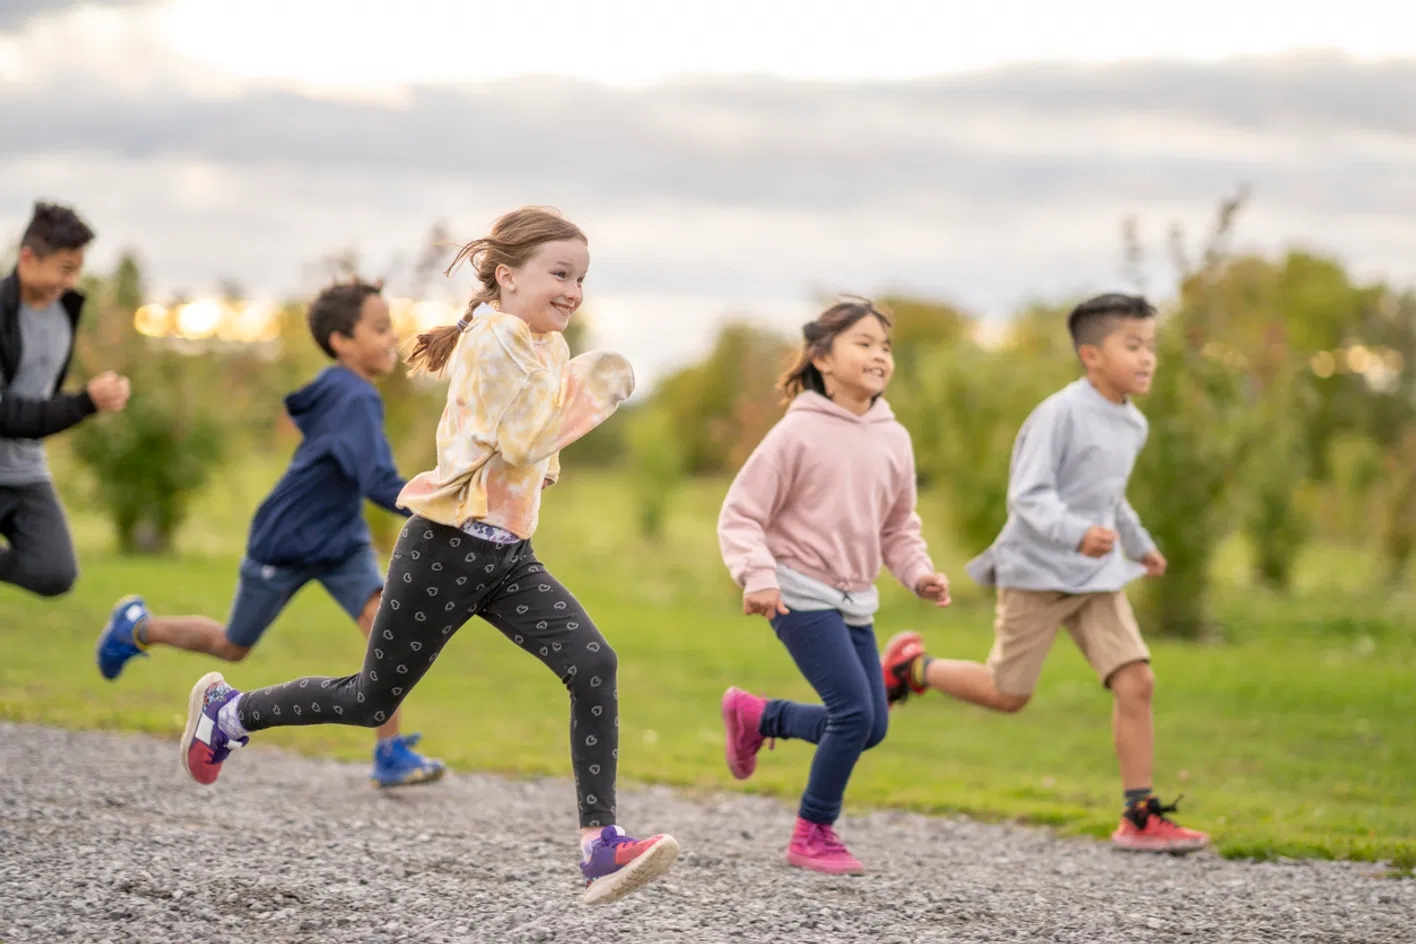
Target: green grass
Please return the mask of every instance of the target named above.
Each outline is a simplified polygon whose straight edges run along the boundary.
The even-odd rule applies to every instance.
[[[1416,621],[1413,596],[1389,597],[1363,589],[1371,562],[1361,553],[1328,548],[1304,558],[1296,597],[1282,600],[1231,579],[1217,596],[1225,641],[1197,645],[1151,640],[1157,674],[1157,785],[1165,796],[1186,792],[1182,821],[1212,831],[1222,854],[1257,857],[1339,857],[1389,861],[1394,874],[1408,874],[1416,860]],[[698,789],[742,789],[725,770],[716,702],[728,683],[786,697],[812,697],[765,622],[737,616],[737,596],[718,562],[712,524],[723,483],[696,483],[679,496],[664,544],[651,548],[629,532],[634,510],[622,484],[604,475],[572,475],[548,494],[537,551],[582,600],[621,655],[622,776]],[[69,490],[84,572],[75,593],[60,601],[41,601],[0,589],[0,617],[6,628],[0,670],[0,718],[76,727],[131,729],[173,737],[181,729],[186,690],[211,660],[168,650],[132,663],[118,683],[104,683],[92,665],[94,636],[117,596],[140,591],[158,612],[226,614],[248,514],[279,467],[264,460],[214,483],[173,558],[137,559],[116,556],[103,523]],[[858,766],[846,802],[1046,824],[1068,834],[1103,836],[1114,827],[1120,798],[1110,734],[1110,699],[1065,636],[1053,651],[1034,701],[1021,716],[997,716],[930,694],[893,713],[890,737]],[[465,627],[405,706],[408,728],[426,731],[428,747],[456,767],[528,775],[568,775],[565,695],[552,676],[482,623]],[[245,662],[226,671],[239,688],[308,674],[345,674],[359,665],[363,648],[357,632],[317,587],[303,593]],[[883,582],[882,636],[906,626],[921,629],[932,652],[982,659],[992,641],[988,602],[960,577],[960,603],[939,613]],[[261,741],[316,755],[366,759],[371,735],[358,729],[331,726],[273,731]],[[764,756],[749,790],[791,798],[802,789],[810,757],[809,746],[785,741]],[[943,537],[938,508],[927,501],[928,534],[941,567],[960,575],[964,556]],[[1234,544],[1221,557],[1224,574],[1243,573],[1243,548]]]

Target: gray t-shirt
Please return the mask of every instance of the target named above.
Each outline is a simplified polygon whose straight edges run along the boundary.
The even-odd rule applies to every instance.
[[[978,583],[1014,589],[1079,593],[1116,591],[1145,572],[1137,560],[1156,546],[1125,497],[1129,476],[1149,433],[1146,419],[1131,402],[1118,404],[1104,398],[1086,379],[1078,380],[1042,402],[1024,423],[1015,442],[1008,491],[1008,520],[994,544],[966,567]],[[1119,545],[1103,558],[1086,557],[1076,549],[1093,524],[1116,530]]]
[[[73,331],[63,306],[57,300],[45,308],[35,309],[22,302],[18,312],[22,352],[17,372],[0,396],[13,396],[27,399],[44,400],[54,396],[59,373],[70,348]],[[44,445],[40,439],[0,439],[0,485],[23,485],[49,481],[51,477]]]

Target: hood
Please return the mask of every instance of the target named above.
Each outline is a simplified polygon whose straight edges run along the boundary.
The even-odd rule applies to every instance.
[[[859,416],[814,391],[806,391],[796,397],[788,408],[787,413],[805,412],[827,415],[847,422],[864,425],[895,422],[895,417],[887,401],[882,397],[878,398],[864,415]]]
[[[327,368],[309,384],[291,393],[283,399],[287,411],[302,434],[309,435],[313,423],[330,407],[338,401],[346,399],[366,382],[346,368],[337,365]]]

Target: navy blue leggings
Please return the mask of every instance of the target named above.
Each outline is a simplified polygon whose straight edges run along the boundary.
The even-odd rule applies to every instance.
[[[797,703],[779,699],[768,702],[758,728],[768,738],[801,739],[818,745],[798,815],[809,822],[831,825],[839,816],[846,786],[860,754],[884,740],[888,725],[888,707],[873,627],[848,627],[837,610],[787,613],[772,620],[772,626],[804,676],[821,698],[823,705]]]

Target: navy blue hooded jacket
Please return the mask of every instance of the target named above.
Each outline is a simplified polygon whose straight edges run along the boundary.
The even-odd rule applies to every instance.
[[[365,498],[391,511],[408,516],[395,504],[405,482],[398,474],[384,429],[383,403],[376,387],[345,367],[336,365],[325,369],[313,382],[285,397],[285,408],[304,437],[282,478],[256,511],[249,536],[246,556],[257,563],[288,567],[339,562],[371,542],[362,511]]]

